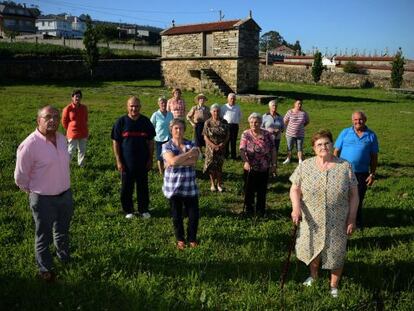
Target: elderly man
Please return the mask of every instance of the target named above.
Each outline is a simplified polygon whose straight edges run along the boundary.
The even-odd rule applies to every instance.
[[[367,117],[363,111],[357,111],[352,114],[352,120],[353,126],[342,130],[337,139],[334,146],[334,155],[350,162],[358,181],[358,186],[359,202],[357,214],[357,227],[363,229],[362,216],[362,209],[363,201],[367,187],[372,185],[374,183],[376,170],[378,161],[378,154],[379,150],[377,137],[375,133],[366,126]]]
[[[71,97],[72,99],[71,103],[63,109],[62,118],[61,122],[63,127],[66,131],[66,135],[68,140],[68,149],[71,159],[78,148],[78,155],[77,157],[78,165],[82,167],[84,163],[86,149],[86,145],[88,136],[88,111],[86,106],[81,103],[82,95],[81,90],[74,90]]]
[[[153,160],[155,130],[153,125],[149,119],[140,113],[141,105],[139,98],[133,96],[128,99],[127,104],[127,108],[128,114],[121,117],[117,120],[113,127],[111,135],[113,142],[113,151],[115,155],[117,168],[121,175],[121,203],[127,219],[134,218],[133,197],[134,184],[136,183],[138,207],[138,211],[143,218],[150,218],[150,213],[148,212],[149,200],[148,177],[148,171],[152,168]]]
[[[56,248],[58,258],[64,262],[69,261],[69,227],[73,212],[73,202],[70,187],[69,154],[67,148],[67,142],[64,136],[57,132],[60,118],[58,110],[50,105],[39,109],[37,117],[37,129],[26,138],[19,146],[17,152],[16,166],[14,175],[16,184],[24,191],[29,194],[29,201],[35,224],[35,252],[37,264],[40,270],[39,275],[44,281],[51,282],[55,280],[55,274],[52,270],[53,262],[49,247],[53,240]]]
[[[227,99],[227,103],[221,107],[221,116],[228,122],[229,126],[229,139],[226,145],[226,159],[229,155],[229,149],[231,149],[231,158],[236,160],[236,144],[238,136],[239,125],[242,115],[240,108],[240,106],[236,104],[236,95],[233,93],[229,93]]]

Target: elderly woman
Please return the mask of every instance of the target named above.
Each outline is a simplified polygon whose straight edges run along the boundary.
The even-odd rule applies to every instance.
[[[206,143],[205,160],[203,171],[209,173],[211,185],[210,190],[222,192],[224,189],[222,179],[222,169],[225,156],[225,147],[229,137],[229,127],[227,121],[220,117],[220,106],[215,103],[210,107],[211,118],[206,121],[203,130],[204,139]]]
[[[292,205],[292,220],[296,225],[300,224],[296,244],[296,254],[298,259],[310,266],[310,275],[303,284],[309,287],[318,276],[319,265],[322,264],[322,268],[331,270],[330,292],[333,297],[338,297],[338,285],[342,272],[346,252],[347,236],[352,234],[355,228],[355,221],[358,202],[358,196],[357,181],[349,163],[332,155],[332,135],[330,131],[322,130],[312,136],[312,146],[316,156],[306,160],[296,168],[290,179],[292,183],[290,194]]]
[[[190,247],[197,247],[197,241],[196,237],[198,228],[199,214],[198,189],[196,183],[196,174],[195,167],[199,154],[199,149],[190,141],[184,139],[185,123],[183,119],[173,119],[170,123],[170,129],[172,137],[169,141],[162,146],[162,153],[165,163],[164,181],[162,189],[165,196],[169,201],[172,215],[175,235],[177,242],[177,247],[180,251],[185,248],[185,242],[183,220],[183,208],[185,208],[189,219],[187,231],[187,237]]]
[[[204,105],[207,100],[206,96],[203,94],[198,94],[194,100],[196,105],[192,107],[187,115],[187,119],[194,129],[194,139],[195,143],[200,149],[205,146],[205,141],[203,135],[203,130],[205,121],[210,118],[211,115],[208,108]]]
[[[276,164],[277,162],[277,158],[280,144],[281,136],[282,131],[283,133],[284,127],[283,116],[277,112],[277,107],[278,105],[276,100],[271,100],[268,104],[269,108],[269,112],[264,114],[262,117],[262,123],[261,127],[271,133],[274,139],[274,143],[276,152]]]
[[[292,153],[293,145],[296,145],[297,154],[299,163],[303,162],[303,147],[305,132],[305,128],[309,123],[309,117],[307,113],[302,110],[303,102],[301,99],[296,99],[294,103],[294,107],[287,112],[284,117],[284,121],[286,128],[287,150],[287,157],[283,164],[287,164],[291,162]]]
[[[185,115],[185,103],[183,99],[181,97],[182,93],[180,89],[178,88],[174,88],[172,92],[172,98],[170,98],[167,102],[167,111],[173,112],[172,113],[174,118],[179,118],[184,119]]]
[[[250,128],[244,131],[241,137],[240,146],[240,151],[241,157],[244,163],[243,167],[244,171],[245,193],[245,202],[244,202],[247,214],[252,216],[254,209],[253,209],[255,194],[256,196],[256,215],[264,216],[266,201],[266,196],[269,172],[275,173],[276,165],[276,157],[274,145],[274,141],[271,134],[268,131],[261,129],[262,119],[261,115],[257,113],[253,113],[249,116],[248,120]]]
[[[155,139],[156,147],[156,153],[157,163],[160,175],[162,175],[164,171],[164,165],[163,160],[161,156],[162,145],[166,142],[171,138],[169,128],[169,124],[173,117],[172,113],[166,110],[167,101],[163,96],[158,99],[159,110],[153,113],[150,119],[155,129],[156,133]]]

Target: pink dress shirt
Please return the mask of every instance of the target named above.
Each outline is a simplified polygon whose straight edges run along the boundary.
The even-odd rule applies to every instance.
[[[68,151],[66,138],[60,133],[56,132],[56,147],[42,135],[37,129],[27,137],[20,145],[17,150],[16,168],[14,174],[15,182],[23,191],[36,193],[43,195],[58,195],[70,188],[70,176],[69,163],[70,159]]]

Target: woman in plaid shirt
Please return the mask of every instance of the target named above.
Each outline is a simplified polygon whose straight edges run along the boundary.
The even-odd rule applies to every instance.
[[[198,189],[196,183],[196,176],[195,165],[200,153],[199,148],[195,146],[193,142],[184,139],[185,123],[182,119],[173,119],[170,123],[170,129],[172,137],[169,141],[162,146],[162,154],[165,164],[164,181],[162,189],[165,196],[169,201],[172,215],[175,235],[177,242],[177,248],[181,250],[185,248],[185,242],[183,220],[183,207],[187,211],[189,219],[187,233],[187,237],[190,247],[197,247],[197,241],[196,239],[199,217]]]

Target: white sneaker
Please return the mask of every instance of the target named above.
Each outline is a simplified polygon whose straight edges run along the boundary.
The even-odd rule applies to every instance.
[[[126,214],[125,218],[130,219],[131,219],[135,217],[135,215],[131,213],[127,214]]]
[[[331,296],[334,298],[338,298],[339,292],[337,288],[331,288],[330,291]]]
[[[311,286],[314,281],[315,281],[313,277],[309,276],[303,283],[303,285],[307,286]]]
[[[288,164],[290,163],[290,159],[288,158],[287,157],[283,163],[282,162],[283,165]]]
[[[145,212],[141,214],[141,217],[145,219],[151,218],[151,216],[149,212]]]

